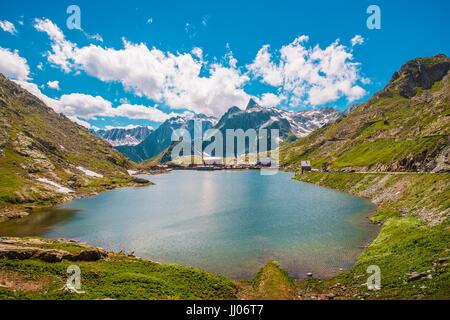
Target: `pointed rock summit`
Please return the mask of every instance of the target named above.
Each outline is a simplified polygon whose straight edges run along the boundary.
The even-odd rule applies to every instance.
[[[435,82],[442,80],[443,77],[448,74],[450,67],[450,58],[443,54],[438,54],[433,57],[425,58],[417,58],[409,61],[402,66],[399,71],[395,72],[390,81],[383,91],[384,95],[397,91],[403,98],[411,98],[415,96],[417,92],[417,89],[424,89],[426,90],[431,88]]]
[[[256,102],[254,99],[250,99],[248,104],[246,110],[248,110],[256,108],[260,108],[260,105],[257,103]]]

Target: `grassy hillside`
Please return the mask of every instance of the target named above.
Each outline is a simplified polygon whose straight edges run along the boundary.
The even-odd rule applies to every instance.
[[[105,258],[94,261],[74,261],[64,260],[60,262],[47,262],[34,256],[27,259],[0,259],[0,300],[19,299],[50,299],[54,300],[69,299],[146,299],[232,299],[236,298],[236,288],[231,280],[195,268],[156,263],[119,253],[108,253]],[[13,239],[18,248],[40,247],[46,250],[68,251],[75,254],[83,250],[93,249],[81,244],[35,239]],[[81,288],[82,294],[74,293],[64,289],[68,277],[67,268],[72,265],[78,265],[81,271]],[[2,248],[0,239],[0,255],[7,250]]]
[[[85,128],[74,123],[64,116],[56,113],[37,98],[7,79],[0,74],[0,212],[5,216],[13,216],[27,213],[22,211],[24,207],[47,205],[81,194],[89,194],[117,186],[128,184],[132,179],[127,173],[126,169],[132,165],[127,159],[101,139],[88,132]]]
[[[296,179],[329,187],[368,198],[378,205],[378,210],[370,219],[383,225],[380,233],[357,260],[355,265],[350,271],[328,280],[298,281],[299,294],[304,298],[318,297],[323,298],[331,297],[343,299],[355,298],[374,299],[450,299],[450,178],[450,174],[417,173],[399,174],[375,173],[371,174],[359,173],[310,173],[296,176]],[[364,285],[369,275],[366,271],[370,265],[378,265],[381,271],[381,291],[369,291]]]
[[[417,58],[406,63],[392,78],[385,88],[365,103],[356,106],[337,122],[317,130],[307,137],[282,146],[280,152],[283,164],[294,167],[302,160],[310,160],[314,168],[321,168],[326,163],[333,172],[342,169],[353,169],[361,173],[319,172],[297,175],[295,179],[336,189],[369,199],[377,205],[378,209],[371,219],[382,226],[380,233],[359,258],[352,270],[328,280],[298,281],[299,296],[306,299],[317,298],[360,299],[428,299],[433,298],[450,299],[450,199],[450,165],[449,161],[450,147],[449,141],[450,127],[450,59],[442,54],[429,58]],[[371,264],[381,268],[382,290],[370,292],[364,284],[369,276],[366,271]]]
[[[297,299],[296,290],[294,279],[289,276],[287,272],[282,269],[276,261],[269,261],[256,275],[252,281],[239,281],[239,298],[245,300],[293,300]]]
[[[384,89],[367,102],[357,106],[337,122],[316,131],[309,136],[283,146],[280,151],[283,165],[296,165],[302,160],[311,160],[313,166],[321,168],[324,163],[328,163],[331,169],[351,168],[361,171],[431,171],[442,172],[450,169],[448,161],[449,152],[450,116],[450,59],[442,55],[430,58],[418,58],[405,64]]]

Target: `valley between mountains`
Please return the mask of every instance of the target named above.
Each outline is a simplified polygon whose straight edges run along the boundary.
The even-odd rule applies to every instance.
[[[355,106],[343,114],[333,109],[292,112],[271,108],[262,108],[251,100],[245,111],[233,106],[219,119],[192,114],[169,119],[153,132],[150,128],[124,132],[91,132],[52,110],[37,98],[0,75],[0,220],[18,219],[31,214],[37,209],[114,188],[147,185],[152,182],[130,176],[133,170],[146,169],[144,160],[159,159],[171,145],[170,136],[175,128],[185,127],[189,130],[193,120],[201,117],[206,128],[279,128],[283,139],[280,151],[282,169],[296,172],[294,179],[338,190],[368,199],[378,206],[369,219],[380,226],[380,232],[374,241],[366,246],[352,269],[327,279],[310,278],[301,280],[292,278],[276,261],[269,261],[253,279],[238,281],[194,268],[152,262],[125,252],[113,252],[74,241],[25,238],[0,238],[0,299],[312,299],[450,299],[450,158],[450,59],[442,53],[432,57],[418,58],[407,62],[395,73],[385,88],[363,103]],[[84,271],[85,285],[90,288],[84,296],[64,290],[66,268],[75,261]],[[368,276],[367,268],[372,265],[380,266],[383,283],[380,290],[369,290],[364,285]],[[298,173],[301,161],[310,161],[315,172]]]

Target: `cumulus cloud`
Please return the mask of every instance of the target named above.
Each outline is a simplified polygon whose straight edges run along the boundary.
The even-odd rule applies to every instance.
[[[7,20],[2,20],[4,21],[0,21],[0,28],[4,31],[9,33],[13,35],[17,34],[17,31],[14,24],[11,22]]]
[[[176,115],[173,113],[167,114],[158,109],[154,107],[149,107],[142,105],[123,104],[113,109],[114,116],[119,116],[126,117],[130,119],[142,119],[154,121],[158,122],[162,122]]]
[[[360,45],[364,44],[365,40],[361,35],[356,35],[349,41],[351,41],[351,45],[353,46]]]
[[[18,80],[25,80],[29,79],[30,70],[26,59],[20,56],[18,50],[12,51],[6,48],[0,48],[0,73],[4,74],[7,78]]]
[[[55,90],[60,90],[59,81],[55,80],[56,81],[48,81],[47,84],[48,87]]]
[[[98,42],[103,42],[103,37],[99,34],[90,34],[86,32],[84,32],[85,36],[90,40],[94,40]]]
[[[285,100],[285,96],[271,93],[264,93],[260,98],[256,98],[256,101],[260,106],[265,107],[274,107],[278,106],[281,102]]]
[[[71,42],[66,39],[63,33],[58,26],[48,19],[35,19],[35,29],[39,31],[47,34],[51,41],[51,45],[52,51],[47,52],[47,57],[49,62],[60,67],[66,73],[70,72],[72,67],[69,59],[73,56],[74,52],[73,52],[76,46]]]
[[[223,64],[217,62],[209,63],[204,60],[204,54],[202,48],[195,48],[190,52],[167,52],[154,47],[149,48],[145,43],[131,43],[123,39],[123,48],[113,48],[102,45],[90,45],[79,47],[65,38],[64,34],[54,23],[47,19],[36,19],[35,28],[47,34],[51,41],[51,50],[46,54],[49,62],[60,67],[65,72],[84,72],[104,82],[118,82],[128,91],[139,97],[145,97],[157,103],[162,103],[173,109],[186,109],[211,115],[219,116],[231,106],[245,107],[250,97],[244,90],[245,85],[255,79],[274,87],[277,94],[263,94],[259,99],[262,104],[273,105],[284,103],[293,107],[306,104],[314,106],[333,102],[344,97],[350,102],[363,97],[366,91],[358,84],[365,84],[358,72],[359,64],[353,61],[352,49],[341,44],[338,40],[323,49],[318,45],[308,47],[309,36],[299,36],[292,42],[274,51],[267,44],[258,51],[253,62],[244,68],[240,68],[230,49],[225,58],[227,63]]]
[[[358,69],[359,64],[354,62],[351,50],[337,40],[324,49],[317,45],[311,48],[305,45],[310,39],[306,36],[300,36],[291,43],[280,48],[275,55],[271,53],[269,44],[260,49],[252,63],[247,66],[252,76],[256,79],[260,79],[262,82],[277,88],[282,97],[286,97],[290,105],[294,107],[304,104],[309,104],[314,106],[333,102],[344,96],[349,102],[361,98],[366,91],[357,84],[360,80]]]
[[[64,94],[59,97],[59,99],[51,98],[42,93],[37,85],[28,81],[16,80],[15,82],[28,91],[43,101],[48,106],[55,110],[55,112],[62,113],[75,122],[89,128],[88,120],[94,120],[98,117],[125,117],[131,119],[147,120],[151,121],[160,122],[164,121],[173,116],[175,114],[167,114],[163,112],[155,107],[150,107],[142,105],[121,104],[121,105],[114,107],[111,102],[102,97],[79,93]]]
[[[164,103],[174,109],[186,109],[211,115],[220,115],[232,105],[244,107],[249,98],[242,88],[249,78],[239,70],[234,63],[229,67],[225,67],[218,64],[207,65],[203,60],[203,51],[199,48],[195,48],[189,53],[178,53],[164,52],[156,48],[148,48],[144,43],[134,44],[124,40],[124,47],[120,49],[110,48],[92,44],[79,48],[65,38],[61,30],[48,19],[43,20],[37,19],[35,29],[47,33],[52,43],[52,52],[48,52],[48,60],[66,72],[73,70],[81,70],[105,82],[120,82],[126,90],[130,91],[140,97],[146,97],[158,103]],[[207,68],[206,75],[202,75],[202,68]],[[232,56],[229,61],[234,61]]]

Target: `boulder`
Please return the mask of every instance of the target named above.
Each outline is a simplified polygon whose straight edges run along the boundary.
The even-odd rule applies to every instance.
[[[409,282],[418,280],[422,278],[427,277],[427,272],[413,272],[409,275],[408,280]]]
[[[0,238],[0,258],[24,260],[27,259],[38,259],[47,262],[56,263],[64,260],[75,261],[96,261],[107,257],[107,252],[99,248],[86,247],[84,250],[82,246],[80,252],[70,252],[62,249],[46,248],[48,246],[55,243],[51,242],[48,242],[38,239],[2,238]]]

